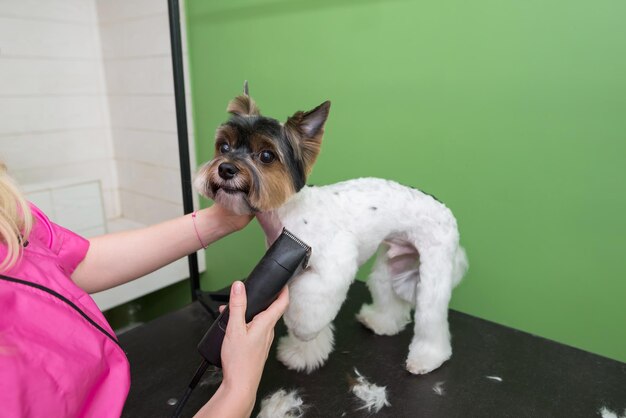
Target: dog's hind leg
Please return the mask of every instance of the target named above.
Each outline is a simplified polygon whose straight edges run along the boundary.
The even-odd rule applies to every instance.
[[[278,347],[278,359],[289,368],[309,373],[323,365],[332,351],[334,343],[333,328],[332,323],[345,299],[350,285],[354,279],[357,269],[356,246],[341,239],[342,245],[334,249],[340,240],[335,238],[331,244],[326,247],[318,259],[312,259],[309,268],[294,280],[290,285],[290,304],[283,318],[288,329],[288,335],[280,339]],[[341,257],[326,258],[325,254],[342,254]],[[320,258],[326,262],[321,264]]]
[[[390,258],[390,247],[382,244],[367,282],[368,287],[372,296],[372,304],[364,304],[355,318],[378,335],[394,335],[404,329],[411,319],[410,312],[412,305],[408,300],[414,300],[415,288],[418,279],[417,262],[417,250]],[[399,287],[403,288],[399,294],[393,280],[400,282]],[[400,298],[398,294],[406,295],[408,298]]]
[[[453,284],[453,262],[455,251],[452,251],[444,245],[430,247],[420,251],[420,280],[417,287],[416,302],[414,336],[409,348],[409,352],[406,364],[407,370],[414,374],[425,374],[437,368],[444,362],[449,359],[452,353],[448,323],[448,305],[451,295]]]

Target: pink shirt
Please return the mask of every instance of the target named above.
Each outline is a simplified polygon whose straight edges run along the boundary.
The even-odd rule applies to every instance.
[[[129,364],[125,354],[117,342],[115,334],[91,297],[71,281],[71,274],[86,255],[89,245],[87,240],[52,222],[37,208],[31,205],[35,221],[21,260],[11,270],[2,273],[0,280],[0,409],[2,417],[119,417],[130,386]],[[0,243],[0,260],[6,256],[6,246]]]

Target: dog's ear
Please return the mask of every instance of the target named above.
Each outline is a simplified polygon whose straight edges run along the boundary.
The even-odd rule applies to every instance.
[[[311,171],[313,165],[319,153],[323,136],[325,123],[329,115],[330,105],[330,101],[326,101],[314,109],[307,112],[298,111],[286,121],[285,127],[291,137],[298,137],[302,159],[304,163],[307,174]]]
[[[226,111],[234,115],[243,116],[260,116],[260,111],[257,106],[253,99],[249,95],[248,84],[247,79],[244,83],[244,89],[243,94],[233,99],[229,104]]]
[[[328,117],[330,108],[330,101],[326,101],[314,109],[307,112],[298,111],[286,121],[286,125],[296,129],[299,134],[305,139],[311,139],[321,135],[323,132],[324,125]]]

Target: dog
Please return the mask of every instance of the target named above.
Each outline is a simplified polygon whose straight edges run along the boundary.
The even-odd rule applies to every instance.
[[[313,248],[308,267],[290,282],[290,304],[283,317],[289,333],[279,340],[278,359],[289,368],[309,373],[323,365],[332,351],[334,343],[333,322],[361,265],[378,252],[372,271],[367,282],[373,302],[363,305],[357,316],[358,321],[378,335],[393,335],[403,330],[410,321],[414,309],[414,334],[408,350],[405,369],[414,374],[425,374],[441,366],[452,354],[447,314],[452,290],[460,282],[468,267],[467,255],[460,245],[456,218],[448,208],[432,196],[389,180],[370,178],[355,179],[320,187],[307,186],[306,181],[319,154],[330,105],[329,100],[309,111],[297,111],[283,123],[262,115],[254,100],[250,97],[246,82],[243,94],[232,100],[226,108],[231,117],[216,130],[215,157],[199,168],[194,184],[199,193],[238,214],[254,214],[265,233],[268,247],[277,238],[284,227]]]

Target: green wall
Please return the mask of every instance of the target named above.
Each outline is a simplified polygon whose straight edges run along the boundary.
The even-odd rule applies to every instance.
[[[479,0],[417,1],[410,0],[228,1],[187,0],[187,10],[192,96],[199,164],[211,158],[214,128],[226,118],[226,103],[240,92],[243,80],[250,80],[250,90],[264,114],[283,120],[297,110],[307,110],[329,98],[333,103],[322,152],[309,183],[324,184],[360,176],[386,177],[431,192],[456,213],[471,266],[465,281],[456,289],[451,306],[455,309],[626,362],[626,193],[626,3],[622,1]],[[212,247],[208,252],[204,287],[212,290],[245,275],[264,251],[262,234],[256,224]]]

